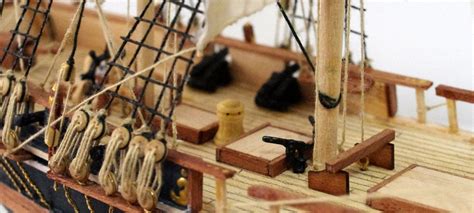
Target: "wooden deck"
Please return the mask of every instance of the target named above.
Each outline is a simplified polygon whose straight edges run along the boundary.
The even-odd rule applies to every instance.
[[[365,124],[366,139],[386,128],[393,128],[396,132],[396,137],[394,141],[396,153],[396,163],[395,170],[391,171],[371,166],[368,171],[361,172],[356,165],[349,166],[347,170],[350,174],[351,202],[343,202],[346,205],[364,210],[374,210],[365,205],[365,200],[358,195],[363,195],[370,188],[412,164],[417,164],[463,176],[474,178],[474,134],[465,132],[455,135],[447,133],[447,128],[430,124],[417,124],[415,119],[395,118],[383,120],[368,117]],[[248,131],[269,121],[275,125],[309,134],[312,130],[306,116],[313,114],[313,107],[303,104],[291,108],[289,112],[284,113],[271,111],[257,107],[253,101],[255,93],[251,86],[235,83],[228,87],[221,88],[213,95],[186,87],[184,94],[183,102],[192,105],[215,112],[216,104],[220,101],[227,98],[234,98],[244,102],[245,108],[244,129]],[[216,162],[215,155],[216,146],[211,141],[201,145],[182,143],[177,150],[200,157],[207,161],[240,171],[233,178],[226,182],[228,191],[227,198],[232,212],[264,212],[270,209],[260,206],[232,207],[233,204],[255,201],[247,195],[247,188],[252,185],[265,185],[284,190],[291,191],[313,197],[323,196],[323,193],[312,190],[307,187],[307,174],[294,174],[289,170],[274,178],[269,177]],[[347,119],[347,141],[344,147],[349,148],[360,141],[360,118],[350,115]],[[214,212],[215,200],[215,180],[210,176],[204,176],[204,210],[208,212]],[[47,63],[39,62],[32,72],[32,79],[43,79],[43,74],[34,70],[47,69]],[[85,55],[86,51],[80,50],[78,54]],[[81,67],[82,61],[78,61],[78,67]],[[342,129],[342,119],[340,119],[340,126]],[[64,61],[64,58],[57,61]]]
[[[393,128],[396,132],[396,137],[394,141],[396,153],[396,163],[395,170],[391,171],[371,166],[368,171],[361,172],[356,165],[349,166],[347,170],[350,174],[351,201],[344,204],[364,210],[371,210],[359,196],[353,196],[366,194],[367,190],[383,180],[412,164],[417,164],[459,175],[474,178],[474,143],[472,143],[473,133],[466,133],[456,136],[445,133],[430,125],[421,125],[405,119],[392,119],[383,121],[372,118],[367,118],[365,130],[367,138],[379,132],[385,128]],[[234,85],[230,87],[219,89],[217,93],[211,95],[187,88],[184,94],[184,102],[214,111],[217,103],[226,98],[233,98],[241,100],[245,106],[245,114],[244,125],[246,131],[267,122],[287,128],[311,134],[311,127],[307,120],[307,116],[313,113],[312,107],[305,105],[296,106],[286,113],[273,112],[257,107],[253,102],[254,92],[244,85]],[[262,184],[285,190],[292,191],[314,197],[322,196],[322,193],[307,188],[307,174],[293,174],[290,170],[276,177],[272,178],[215,162],[215,146],[211,141],[202,145],[197,145],[186,143],[180,145],[177,150],[201,157],[207,161],[219,164],[239,171],[233,178],[227,181],[228,201],[233,211],[264,212],[270,210],[261,206],[232,207],[232,204],[254,201],[247,196],[247,188],[252,185]],[[360,118],[351,115],[347,120],[347,141],[344,147],[348,148],[360,141]],[[205,175],[204,182],[204,209],[211,212],[214,208],[214,181]],[[342,118],[339,123],[342,129]]]

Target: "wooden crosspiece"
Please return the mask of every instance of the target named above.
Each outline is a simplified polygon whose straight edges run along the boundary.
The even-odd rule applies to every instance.
[[[331,194],[338,195],[348,194],[350,189],[349,186],[349,173],[342,170],[350,165],[363,159],[367,158],[370,164],[391,170],[394,169],[394,145],[389,143],[395,139],[395,130],[387,129],[379,133],[360,143],[348,150],[340,154],[334,158],[326,162],[326,169],[322,171],[310,171],[308,175],[308,184],[310,188]]]

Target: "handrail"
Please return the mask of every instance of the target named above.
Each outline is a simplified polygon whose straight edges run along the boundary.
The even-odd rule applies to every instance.
[[[440,96],[454,100],[467,102],[470,103],[474,103],[474,91],[458,88],[445,85],[441,84],[436,87],[436,95]]]

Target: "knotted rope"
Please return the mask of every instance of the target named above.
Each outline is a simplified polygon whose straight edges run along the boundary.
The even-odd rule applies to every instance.
[[[2,134],[2,141],[5,146],[7,150],[11,150],[15,148],[18,144],[19,140],[17,135],[19,130],[18,127],[13,128],[13,124],[14,116],[19,114],[23,114],[27,112],[26,102],[27,98],[26,91],[26,81],[22,78],[16,85],[13,91],[9,97],[4,120],[4,124]]]
[[[120,177],[119,191],[124,199],[134,204],[137,200],[136,185],[136,181],[138,173],[139,159],[141,152],[142,144],[148,143],[148,139],[140,134],[135,136],[134,136],[130,142],[129,148],[123,161],[120,168]]]
[[[106,195],[110,195],[114,194],[117,190],[118,185],[117,182],[118,177],[114,174],[119,173],[119,170],[117,160],[117,155],[120,149],[122,149],[126,147],[131,139],[131,128],[132,120],[127,120],[122,127],[115,129],[112,134],[110,140],[107,144],[103,163],[98,175],[98,179],[101,186],[105,190]]]
[[[344,65],[344,69],[343,92],[343,126],[342,131],[341,142],[338,146],[338,149],[340,153],[344,152],[344,150],[343,146],[346,141],[346,134],[347,106],[348,84],[348,74],[350,59],[349,61],[350,51],[350,39],[351,7],[351,0],[346,0],[345,13],[346,11],[345,18],[345,48]]]
[[[71,157],[75,151],[75,147],[78,143],[82,137],[85,130],[89,122],[90,115],[89,111],[86,106],[84,109],[78,110],[74,114],[68,127],[66,131],[62,141],[56,153],[50,158],[48,162],[48,166],[52,169],[53,172],[60,174],[65,171],[66,167],[69,163]]]
[[[144,160],[137,179],[137,198],[140,206],[146,210],[152,210],[156,205],[162,181],[162,172],[161,161],[165,158],[167,150],[166,148],[166,144],[158,140],[153,140],[146,144],[141,144],[144,146],[145,154]]]
[[[94,145],[104,134],[106,130],[105,115],[106,111],[102,108],[94,117],[88,125],[83,135],[82,140],[78,143],[80,144],[77,152],[69,167],[69,172],[74,179],[80,182],[84,182],[87,180],[90,170],[90,150]]]

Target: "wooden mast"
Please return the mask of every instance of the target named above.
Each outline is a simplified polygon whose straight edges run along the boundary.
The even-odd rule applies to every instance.
[[[315,111],[316,125],[315,143],[313,155],[313,168],[318,171],[325,169],[325,163],[337,155],[337,132],[339,105],[339,100],[341,100],[341,77],[342,55],[343,28],[344,16],[344,0],[320,0],[319,10],[318,31],[317,73],[315,81],[318,85],[318,89],[316,97],[316,104],[317,106]]]

